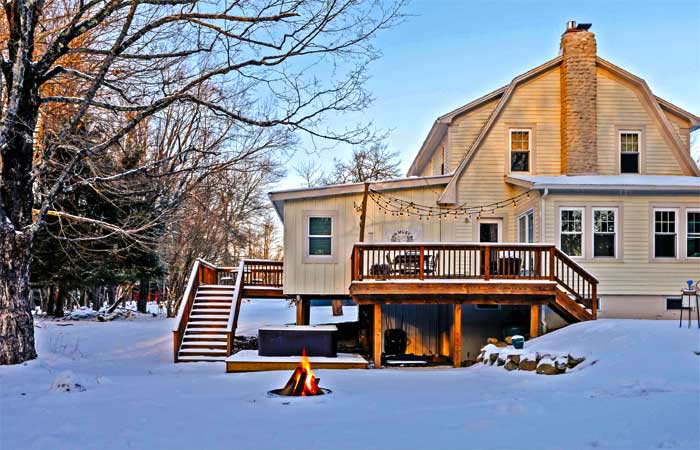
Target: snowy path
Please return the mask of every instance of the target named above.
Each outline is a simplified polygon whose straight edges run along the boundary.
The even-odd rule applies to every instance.
[[[531,349],[569,349],[588,356],[588,361],[571,373],[550,377],[483,366],[461,369],[318,370],[322,386],[334,390],[331,396],[285,400],[267,397],[266,391],[283,385],[290,373],[224,374],[223,364],[171,364],[171,319],[150,318],[106,323],[75,322],[70,326],[58,326],[57,322],[44,321],[37,330],[40,358],[23,366],[0,367],[0,448],[377,448],[699,448],[700,358],[693,352],[700,350],[698,330],[679,329],[676,322],[603,320],[575,325],[529,343]],[[282,303],[274,304],[249,304],[241,318],[243,328],[255,328],[258,324],[290,322],[295,314]],[[59,393],[49,391],[54,378],[67,369],[84,383],[86,392]],[[314,307],[316,321],[322,320],[328,312]]]

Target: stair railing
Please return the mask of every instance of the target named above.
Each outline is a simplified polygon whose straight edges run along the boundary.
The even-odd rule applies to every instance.
[[[185,292],[181,301],[173,330],[173,340],[174,362],[177,363],[179,351],[192,308],[196,292],[200,284],[200,279],[202,278],[200,269],[202,261],[198,258],[193,265]]]
[[[550,272],[559,285],[572,295],[577,302],[583,304],[586,308],[590,309],[594,320],[597,316],[597,290],[598,282],[597,278],[590,273],[562,251],[556,247],[551,250],[553,255],[550,259],[554,265]]]
[[[243,281],[245,277],[245,260],[241,260],[237,269],[236,273],[233,296],[226,329],[227,356],[231,356],[233,349],[233,344],[235,337],[235,331],[238,319],[240,308],[240,302],[242,297],[244,284]]]

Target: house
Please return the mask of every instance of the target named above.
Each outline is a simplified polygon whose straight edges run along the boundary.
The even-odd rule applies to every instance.
[[[511,83],[436,119],[404,179],[272,192],[270,198],[284,225],[284,295],[297,297],[302,310],[310,298],[354,298],[364,308],[361,319],[372,323],[371,340],[381,341],[387,328],[405,329],[410,353],[452,355],[455,362],[473,358],[487,336],[501,337],[502,327],[530,324],[530,335],[569,321],[606,317],[671,319],[677,316],[675,299],[687,281],[700,279],[700,172],[690,155],[690,133],[700,127],[700,118],[654,95],[643,79],[597,56],[595,36],[588,25],[569,22],[562,36],[559,56],[514,78]],[[375,352],[382,353],[381,343],[375,342]]]

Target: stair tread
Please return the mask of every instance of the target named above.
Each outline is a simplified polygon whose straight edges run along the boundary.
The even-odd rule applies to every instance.
[[[225,361],[226,357],[224,356],[207,356],[185,355],[178,355],[178,361],[183,362],[212,362]]]
[[[224,354],[225,356],[226,350],[224,349],[209,349],[203,348],[205,349],[199,348],[181,348],[179,352],[181,354],[191,355],[194,354],[215,354],[213,355]]]
[[[232,301],[233,297],[231,296],[217,296],[199,295],[199,294],[195,297],[195,301],[198,300],[221,300]]]
[[[190,315],[190,321],[193,321],[193,319],[198,319],[195,321],[199,321],[209,319],[228,319],[228,313],[224,313],[226,314],[200,314],[198,315],[194,314]]]
[[[199,288],[212,288],[229,289],[233,289],[236,287],[232,285],[211,284],[201,284],[200,283]]]
[[[225,322],[221,321],[196,321],[193,328],[195,328],[201,325],[222,325],[222,323],[225,327]],[[188,323],[188,327],[186,328],[190,328],[190,323]]]
[[[222,334],[186,334],[184,335],[183,342],[187,342],[189,337],[190,342],[199,342],[196,340],[191,339],[206,340],[213,340],[220,339],[225,341],[228,335]]]
[[[202,328],[194,326],[195,327],[190,327],[186,328],[186,336],[187,332],[191,332],[191,336],[205,336],[214,335],[219,333],[222,331],[226,331],[224,327],[212,327]]]
[[[223,314],[228,315],[230,312],[230,308],[228,309],[206,308],[198,309],[196,304],[195,307],[192,311],[192,314]]]
[[[193,346],[208,346],[220,348],[226,348],[228,344],[224,341],[207,341],[201,340],[203,341],[183,341],[181,349],[194,348]]]

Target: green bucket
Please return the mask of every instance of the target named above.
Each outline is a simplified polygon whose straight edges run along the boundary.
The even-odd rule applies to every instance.
[[[523,349],[524,345],[525,339],[522,335],[516,335],[512,337],[512,344],[515,349]]]

